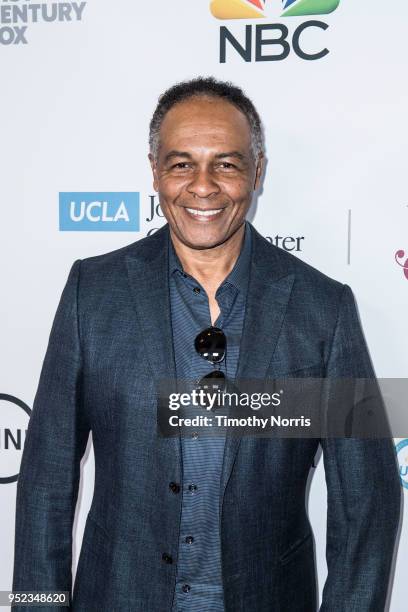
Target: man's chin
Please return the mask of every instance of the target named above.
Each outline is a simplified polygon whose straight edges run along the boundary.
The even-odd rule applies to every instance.
[[[177,227],[172,226],[172,230],[183,243],[191,248],[202,249],[211,248],[223,243],[228,239],[228,225],[223,224],[222,226],[210,223],[202,222],[194,222],[190,223],[177,224]]]

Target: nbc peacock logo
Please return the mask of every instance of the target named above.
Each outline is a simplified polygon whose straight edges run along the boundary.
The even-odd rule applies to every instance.
[[[225,63],[231,58],[239,56],[246,62],[274,62],[284,60],[293,52],[302,60],[313,61],[322,59],[329,53],[329,49],[325,47],[320,47],[322,32],[329,28],[329,24],[314,17],[334,12],[340,4],[340,0],[212,0],[209,5],[211,13],[218,20],[233,20],[233,23],[220,25],[219,32],[219,63]],[[282,23],[268,23],[269,19],[264,18],[273,16],[284,17],[307,17],[300,22],[285,19]],[[309,36],[302,36],[305,31],[309,32]]]
[[[265,4],[265,0],[212,0],[210,7],[211,12],[214,17],[225,20],[228,19],[245,19],[260,18],[264,17]]]
[[[336,10],[341,0],[269,0],[268,2],[265,0],[212,0],[210,4],[210,8],[212,15],[218,19],[224,20],[237,19],[256,19],[266,17],[266,9],[270,6],[276,11],[279,4],[280,17],[320,15],[328,14]]]

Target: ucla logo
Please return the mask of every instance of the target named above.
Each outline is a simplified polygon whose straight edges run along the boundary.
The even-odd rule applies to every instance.
[[[59,197],[59,231],[139,231],[140,222],[139,211],[139,205],[140,197],[138,192],[60,192]]]

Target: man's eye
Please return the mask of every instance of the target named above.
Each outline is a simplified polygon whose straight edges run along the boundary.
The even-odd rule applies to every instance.
[[[233,164],[228,162],[221,162],[220,165],[222,168],[229,169],[234,169],[237,167]]]
[[[186,162],[180,162],[175,164],[171,167],[178,169],[184,169],[189,167],[188,163]]]

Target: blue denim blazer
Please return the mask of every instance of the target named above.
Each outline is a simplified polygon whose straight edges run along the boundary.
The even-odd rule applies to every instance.
[[[17,488],[13,590],[72,590],[72,528],[78,493],[81,460],[91,429],[95,456],[95,489],[85,528],[70,610],[77,612],[170,612],[174,595],[181,505],[181,450],[179,437],[165,438],[156,434],[155,382],[176,376],[171,331],[167,266],[169,230],[168,223],[152,235],[110,253],[74,261],[54,318],[25,442]],[[306,484],[316,451],[321,443],[328,492],[326,553],[328,570],[320,612],[381,612],[384,608],[400,511],[401,490],[392,438],[369,440],[350,438],[293,439],[227,436],[220,488],[222,568],[226,612],[313,612],[317,610],[313,535],[305,507]],[[342,377],[374,377],[351,289],[270,243],[252,227],[254,247],[237,378],[265,378],[285,376]],[[57,612],[57,607],[20,607],[17,612]]]

